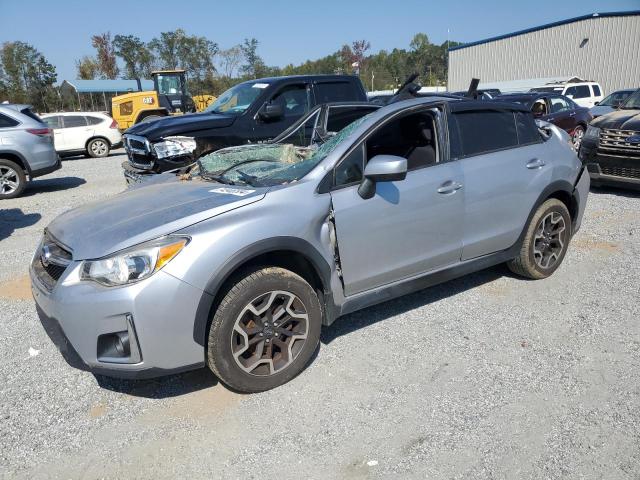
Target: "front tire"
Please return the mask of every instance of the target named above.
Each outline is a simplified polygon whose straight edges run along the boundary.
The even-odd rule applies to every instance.
[[[95,138],[90,141],[87,145],[87,153],[90,157],[97,158],[103,158],[109,156],[110,146],[107,140],[100,138]]]
[[[584,127],[579,125],[574,130],[572,137],[572,142],[573,146],[577,153],[578,150],[579,151],[580,146],[585,133],[585,131]]]
[[[218,306],[211,324],[208,340],[208,365],[221,381],[237,391],[250,393],[268,390],[281,385],[292,379],[304,369],[318,347],[322,320],[322,309],[318,296],[312,287],[300,276],[288,270],[276,267],[268,267],[251,272],[232,285]]]
[[[18,197],[24,191],[27,182],[25,173],[21,166],[12,161],[4,159],[0,159],[0,199],[8,199]]]
[[[541,279],[550,276],[561,264],[566,253],[571,235],[571,217],[565,204],[558,199],[552,198],[547,200],[537,209],[530,222],[518,256],[507,264],[510,270],[519,275],[533,279]]]

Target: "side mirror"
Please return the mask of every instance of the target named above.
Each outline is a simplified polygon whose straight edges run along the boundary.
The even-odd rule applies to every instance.
[[[365,168],[364,177],[358,189],[358,193],[363,199],[367,199],[371,198],[375,195],[377,182],[387,182],[405,180],[407,172],[407,162],[406,158],[390,155],[377,155],[368,162]]]
[[[283,108],[281,104],[265,104],[261,110],[259,115],[262,120],[276,120],[281,118],[284,116],[284,112]]]
[[[594,106],[598,105],[600,102],[594,102]]]

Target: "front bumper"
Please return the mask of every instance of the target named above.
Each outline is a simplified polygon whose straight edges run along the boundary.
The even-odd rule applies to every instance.
[[[199,302],[206,293],[162,271],[139,283],[123,287],[105,287],[89,282],[73,281],[81,262],[72,262],[52,288],[41,282],[33,265],[30,269],[32,291],[40,320],[46,332],[62,353],[63,357],[71,366],[97,374],[121,378],[149,378],[198,368],[206,365],[204,348],[193,340],[193,326]],[[104,340],[122,334],[128,335],[129,350],[121,356],[105,353]]]
[[[612,155],[606,155],[598,152],[597,145],[592,143],[585,143],[583,140],[579,153],[579,157],[588,170],[591,178],[591,182],[593,186],[610,185],[625,188],[640,189],[640,158]]]

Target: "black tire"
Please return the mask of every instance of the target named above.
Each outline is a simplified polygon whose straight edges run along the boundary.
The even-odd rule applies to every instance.
[[[547,200],[537,209],[530,222],[518,256],[507,264],[511,271],[519,275],[533,279],[542,279],[551,275],[561,264],[567,251],[571,235],[571,217],[565,204],[558,199],[552,198]],[[555,231],[559,231],[556,238]],[[553,227],[547,230],[546,226]],[[561,226],[565,228],[560,231]]]
[[[22,167],[16,163],[12,161],[0,158],[0,199],[8,199],[17,197],[21,195],[26,187],[27,181],[25,173]]]
[[[302,277],[290,271],[276,267],[266,267],[248,273],[233,284],[220,303],[213,317],[209,332],[207,349],[208,365],[221,381],[236,391],[249,393],[265,391],[284,384],[299,374],[306,366],[318,347],[322,320],[322,308],[316,292]],[[275,316],[266,313],[262,319],[246,309],[256,305],[261,306],[254,311],[276,312]],[[288,342],[286,352],[280,348]],[[282,316],[278,307],[286,311]],[[307,338],[297,338],[304,334]],[[289,333],[279,333],[285,330]]]
[[[109,141],[103,138],[94,138],[88,142],[87,147],[87,153],[90,157],[97,158],[103,158],[108,156],[110,151],[110,146]]]

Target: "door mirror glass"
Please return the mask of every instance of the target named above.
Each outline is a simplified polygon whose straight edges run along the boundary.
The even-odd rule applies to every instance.
[[[377,182],[387,182],[405,180],[407,172],[407,159],[402,157],[391,155],[377,155],[368,162],[365,168],[363,180],[358,189],[358,192],[363,199],[371,198],[375,193],[375,186]]]
[[[283,117],[284,113],[283,106],[279,103],[274,103],[270,104],[266,104],[262,109],[259,114],[260,118],[264,120],[269,121],[277,120]]]

